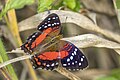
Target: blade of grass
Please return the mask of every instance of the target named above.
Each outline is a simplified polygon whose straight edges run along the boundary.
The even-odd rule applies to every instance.
[[[9,60],[7,54],[6,56],[6,52],[1,39],[0,40],[0,55],[3,61],[3,62]],[[9,74],[12,80],[18,80],[18,79],[11,64],[10,64],[6,66],[6,70]],[[12,73],[12,74],[11,75],[11,73]]]
[[[5,18],[8,26],[11,32],[14,37],[12,38],[14,39],[17,46],[18,48],[21,44],[22,46],[22,42],[19,34],[17,22],[15,11],[13,8],[11,11],[10,9],[7,13],[8,15],[8,19],[7,17]],[[28,65],[29,70],[30,72],[29,73],[33,80],[37,80],[37,77],[34,70],[33,69],[31,64],[29,60],[25,60],[27,65]],[[11,0],[6,0],[6,3],[10,1]]]
[[[10,78],[7,74],[5,70],[2,68],[1,67],[0,71],[2,74],[4,79],[9,80],[10,80]]]
[[[8,11],[8,17],[10,25],[10,27],[9,27],[13,35],[17,41],[18,42],[18,46],[20,46],[22,43],[22,41],[21,41],[18,29],[17,21],[15,11],[13,8],[12,10]]]
[[[22,41],[21,41],[18,28],[16,16],[15,11],[13,8],[12,10],[8,11],[8,15],[10,27],[9,27],[12,33],[18,44],[18,46],[22,45]],[[37,80],[37,77],[33,68],[32,67],[32,66],[29,60],[25,60],[27,65],[28,65],[29,71],[31,73],[29,73],[33,80]]]

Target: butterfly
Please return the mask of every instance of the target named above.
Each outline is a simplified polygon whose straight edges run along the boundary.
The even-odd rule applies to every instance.
[[[53,70],[55,69],[60,65],[67,69],[68,70],[74,70],[72,71],[83,69],[87,67],[88,66],[88,62],[86,57],[85,56],[75,45],[71,43],[66,41],[61,41],[61,40],[54,46],[62,46],[58,49],[60,50],[48,51],[50,50],[40,53],[42,54],[35,54],[31,57],[31,61],[33,65],[33,68],[38,69],[38,68],[40,69]],[[60,32],[61,28],[61,23],[58,15],[54,13],[53,13],[49,15],[38,25],[37,30],[39,31],[37,32],[36,32],[29,36],[25,43],[21,46],[21,49],[30,54],[35,51],[36,48],[44,42],[44,40],[50,36],[51,38],[49,39],[56,37],[54,36],[58,36]]]
[[[25,54],[26,53],[32,54],[34,51],[34,50],[36,47],[37,46],[42,42],[44,41],[42,40],[46,40],[45,39],[48,35],[52,37],[53,34],[54,36],[59,34],[60,30],[60,27],[61,25],[59,17],[57,16],[58,15],[54,13],[52,14],[47,17],[39,24],[37,30],[39,31],[35,32],[28,37],[25,43],[21,46],[21,50],[24,50]]]

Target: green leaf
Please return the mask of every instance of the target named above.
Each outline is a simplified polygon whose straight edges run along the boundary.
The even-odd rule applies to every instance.
[[[55,1],[53,0],[39,0],[38,7],[38,13],[41,12],[42,12],[49,9],[51,6],[50,5]]]
[[[70,8],[70,9],[74,9],[76,6],[76,0],[64,0],[64,4]]]
[[[119,76],[120,72],[120,69],[115,69],[111,71],[111,76],[115,77],[116,78],[119,80],[120,80],[120,74]]]
[[[0,63],[2,63],[3,61],[2,57],[1,57],[1,55],[0,55]],[[1,54],[1,53],[0,53]]]
[[[107,76],[105,77],[101,77],[95,80],[119,80],[111,76]]]
[[[4,8],[3,7],[1,14],[0,12],[0,17],[1,19],[3,15],[7,13],[8,10],[13,9],[18,9],[22,8],[26,5],[30,5],[30,4],[34,3],[34,0],[9,0],[8,4],[7,2],[6,4]]]
[[[79,10],[80,12],[81,4],[79,0],[77,0],[76,3],[76,8],[75,6],[74,11],[78,12]]]
[[[1,61],[0,62],[4,62],[10,59],[8,57],[6,53],[3,43],[2,42],[1,38],[0,38],[0,56],[1,56],[1,59],[0,59]],[[8,72],[12,80],[18,80],[18,79],[11,64],[10,64],[6,66],[6,70]],[[1,59],[2,59],[2,60]]]
[[[18,9],[22,8],[26,5],[30,5],[30,4],[34,3],[34,0],[11,0],[6,4],[5,8],[12,9]]]
[[[120,8],[120,0],[116,0],[116,5],[119,10]]]

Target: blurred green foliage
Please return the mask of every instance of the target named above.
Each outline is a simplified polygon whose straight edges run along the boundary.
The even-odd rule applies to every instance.
[[[120,8],[120,0],[116,0],[116,5],[119,10]]]
[[[96,79],[97,80],[120,80],[120,69],[115,69],[117,70],[112,70],[108,76],[104,76]]]
[[[70,8],[70,9],[74,9],[76,6],[76,0],[64,0],[64,4]]]
[[[1,13],[0,14],[0,19],[1,19],[3,15],[7,13],[8,10],[13,9],[18,9],[22,8],[26,5],[30,5],[30,4],[34,3],[34,0],[10,0],[10,1],[6,3],[5,7],[3,8]]]
[[[102,77],[98,79],[95,80],[119,80],[111,76],[105,76],[107,77]]]
[[[62,6],[65,6],[74,11],[79,11],[80,9],[80,1],[76,0],[62,0],[57,3],[59,5],[53,6],[55,5],[57,0],[38,0],[38,14],[39,12],[43,12],[43,11],[51,9],[52,6],[53,9],[57,9]],[[26,5],[29,5],[34,3],[36,1],[34,0],[10,0],[10,1],[6,3],[5,7],[3,8],[1,13],[0,14],[0,19],[1,19],[3,15],[4,17],[4,14],[6,14],[8,10],[14,9],[18,9],[22,8]]]
[[[74,11],[79,11],[80,9],[80,1],[78,0],[64,0],[58,1],[60,0],[56,1],[58,0],[39,0],[38,7],[38,13],[41,12],[42,12],[46,10],[48,10],[52,8],[54,9],[58,9],[60,7],[65,6],[70,9]],[[57,6],[56,4],[57,2]]]
[[[50,5],[55,1],[53,0],[39,0],[38,7],[38,12],[42,12],[49,9],[51,6]]]
[[[0,58],[1,61],[0,62],[4,62],[9,60],[8,56],[7,55],[4,47],[1,39],[0,40],[0,56],[1,60]],[[9,73],[11,79],[14,80],[18,80],[18,79],[11,64],[10,64],[6,66],[5,69],[7,73]]]

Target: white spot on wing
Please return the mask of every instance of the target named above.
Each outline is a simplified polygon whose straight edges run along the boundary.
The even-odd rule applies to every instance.
[[[43,27],[39,27],[39,31],[41,28]]]
[[[84,58],[85,58],[85,56],[81,56]]]
[[[54,23],[55,25],[57,24],[55,23]]]
[[[81,58],[81,61],[83,61],[83,58]]]
[[[57,23],[58,25],[60,24],[58,23]]]
[[[51,26],[51,24],[48,24],[48,26]]]
[[[31,36],[34,38],[35,36],[36,35]]]
[[[74,51],[75,56],[76,55],[76,51]]]
[[[77,51],[76,47],[75,50],[76,51]]]
[[[55,64],[58,65],[58,62]]]
[[[51,25],[54,26],[54,24]]]
[[[74,56],[74,53],[71,54]]]
[[[51,20],[51,18],[48,18],[48,20]]]
[[[67,66],[67,64],[63,64],[63,66]]]
[[[68,62],[71,60],[68,58],[67,61]]]
[[[77,63],[77,61],[74,62]]]
[[[54,66],[54,63],[52,63],[51,66]]]
[[[55,19],[55,17],[51,18],[54,19]]]
[[[47,26],[44,26],[44,28],[47,28]]]
[[[79,63],[79,67],[81,64],[82,63]]]
[[[31,41],[33,39],[30,38],[29,40]]]
[[[55,64],[58,65],[58,62]]]
[[[51,65],[48,64],[45,66],[49,67]]]
[[[74,62],[72,62],[72,65],[74,65]]]
[[[71,56],[70,58],[72,61],[73,57],[73,56]]]
[[[67,64],[70,65],[70,63]]]

